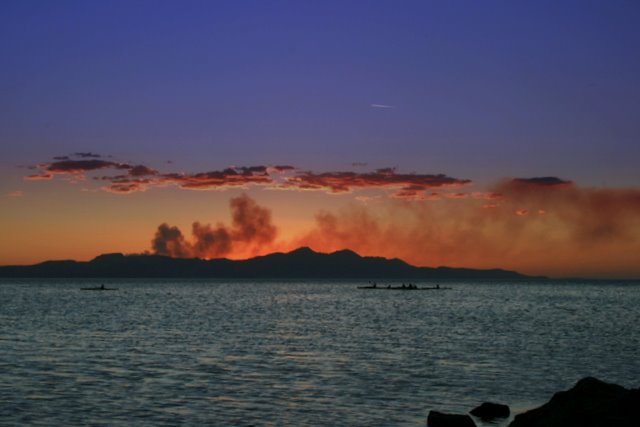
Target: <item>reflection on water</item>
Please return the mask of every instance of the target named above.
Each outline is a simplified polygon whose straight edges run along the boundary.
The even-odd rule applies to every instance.
[[[454,284],[445,292],[393,292],[357,290],[358,283],[297,283],[122,281],[105,283],[121,290],[112,292],[82,292],[79,287],[100,285],[86,281],[4,281],[0,282],[0,415],[3,424],[81,425],[106,423],[110,425],[311,425],[424,426],[428,409],[465,412],[485,400],[509,403],[516,412],[546,401],[554,391],[568,388],[586,374],[636,388],[640,373],[637,351],[640,346],[640,286],[608,284]]]

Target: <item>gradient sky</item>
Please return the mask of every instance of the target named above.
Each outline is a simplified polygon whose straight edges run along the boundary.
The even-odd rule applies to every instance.
[[[361,1],[235,1],[231,2],[163,1],[2,1],[0,9],[0,264],[28,263],[61,258],[89,259],[103,252],[157,252],[175,255],[244,257],[306,244],[320,251],[349,247],[363,254],[402,258],[415,264],[505,268],[552,276],[640,277],[640,3],[621,1]]]

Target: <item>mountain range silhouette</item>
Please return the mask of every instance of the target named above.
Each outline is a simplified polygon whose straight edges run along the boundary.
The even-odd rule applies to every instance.
[[[380,257],[363,257],[350,250],[343,250],[327,254],[315,252],[306,246],[287,253],[275,253],[243,260],[216,259],[206,260],[195,258],[174,258],[165,256],[144,254],[134,255],[125,255],[118,253],[100,255],[88,262],[68,260],[58,261],[48,261],[33,265],[23,266],[0,266],[0,277],[49,278],[194,278],[267,279],[365,279],[372,280],[389,279],[454,280],[525,280],[535,278],[512,271],[497,269],[482,270],[478,269],[439,267],[419,267],[413,266],[399,259],[388,259]]]

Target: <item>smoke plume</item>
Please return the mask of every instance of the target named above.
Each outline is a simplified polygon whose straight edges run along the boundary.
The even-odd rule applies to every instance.
[[[430,201],[412,202],[401,200],[388,200],[375,207],[353,204],[337,212],[321,212],[316,217],[316,226],[291,246],[307,245],[316,250],[330,252],[347,247],[361,254],[400,258],[417,265],[515,269],[526,273],[556,276],[640,277],[640,189],[610,189],[582,188],[568,182],[547,180],[541,181],[512,180],[500,182],[490,189],[496,196],[491,200],[471,197],[457,198],[440,197]]]
[[[179,228],[163,224],[158,227],[152,246],[154,253],[178,257],[214,258],[219,257],[244,258],[280,250],[287,251],[306,245],[319,252],[330,252],[347,248],[364,255],[400,258],[414,265],[513,269],[524,273],[554,276],[595,277],[640,277],[640,189],[584,188],[570,182],[551,177],[503,180],[481,192],[432,192],[417,200],[382,198],[363,203],[354,202],[336,211],[322,211],[316,215],[315,225],[299,236],[285,242],[276,242],[277,230],[272,221],[271,212],[245,195],[230,199],[231,225],[193,223],[190,241],[185,238]]]
[[[152,243],[152,249],[156,254],[173,256],[176,257],[189,257],[191,254],[191,248],[188,242],[186,242],[182,233],[178,227],[173,226],[173,227],[163,222],[158,228]]]
[[[230,199],[232,223],[230,227],[218,222],[215,227],[208,224],[202,224],[197,221],[192,224],[192,241],[187,241],[178,227],[164,223],[159,226],[152,241],[152,251],[156,254],[184,258],[188,257],[209,258],[217,258],[229,256],[238,257],[252,256],[268,252],[277,236],[277,228],[272,224],[271,213],[268,209],[260,206],[246,194]]]

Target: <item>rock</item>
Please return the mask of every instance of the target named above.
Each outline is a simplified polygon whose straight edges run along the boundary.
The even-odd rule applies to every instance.
[[[602,427],[606,426],[625,427],[640,427],[640,389],[628,390],[618,385],[606,383],[591,377],[581,379],[571,390],[556,393],[550,401],[540,407],[516,416],[510,427]]]
[[[466,415],[454,414],[448,414],[435,411],[431,410],[429,413],[427,421],[427,427],[476,427],[476,425],[470,416]]]
[[[504,418],[509,417],[510,413],[510,409],[507,405],[488,402],[486,402],[470,411],[471,414],[480,418],[484,420],[488,420],[496,418]]]

